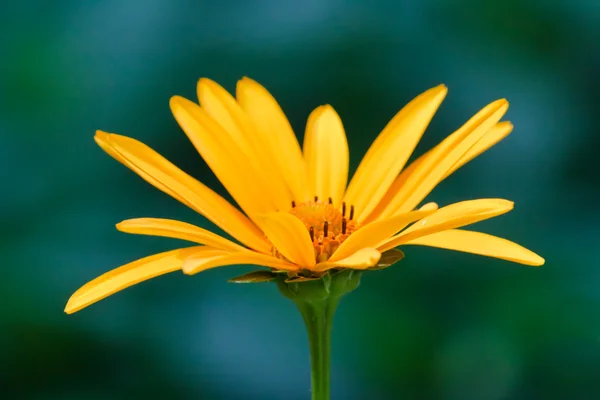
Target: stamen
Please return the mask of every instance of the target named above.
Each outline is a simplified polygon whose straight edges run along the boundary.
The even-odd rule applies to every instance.
[[[314,198],[314,202],[317,202],[318,200],[318,196],[315,195]]]
[[[347,203],[343,202],[342,207],[342,216],[345,217],[346,209],[346,204]]]
[[[338,204],[332,204],[334,199],[326,196],[321,196],[321,200],[316,196],[311,195],[306,202],[295,199],[290,199],[292,207],[287,212],[296,217],[302,222],[309,234],[310,240],[315,253],[315,260],[317,263],[327,261],[340,245],[351,235],[360,228],[360,224],[350,218],[354,218],[354,207],[348,202],[342,203],[342,207],[337,208]],[[280,259],[286,259],[273,245],[272,250],[274,256]],[[348,214],[342,215],[342,209],[344,213],[349,210]],[[316,202],[313,201],[313,197],[317,198]]]

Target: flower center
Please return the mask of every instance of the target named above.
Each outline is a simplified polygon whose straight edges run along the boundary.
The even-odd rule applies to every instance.
[[[342,242],[348,238],[359,227],[358,223],[353,220],[354,206],[347,207],[345,203],[342,204],[341,210],[334,207],[330,198],[326,201],[321,201],[315,196],[314,201],[299,203],[292,202],[292,207],[288,212],[295,216],[303,222],[307,229],[311,238],[315,252],[316,263],[328,260]],[[275,255],[280,258],[282,257],[278,252],[274,250]]]

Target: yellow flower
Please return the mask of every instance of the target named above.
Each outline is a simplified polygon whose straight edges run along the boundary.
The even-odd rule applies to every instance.
[[[489,256],[529,265],[542,265],[544,260],[529,250],[502,238],[458,228],[508,212],[514,207],[512,202],[500,199],[482,199],[455,203],[439,209],[434,202],[417,208],[436,185],[460,167],[508,135],[512,129],[512,123],[500,121],[509,106],[505,99],[495,101],[485,107],[445,140],[405,168],[406,163],[447,92],[445,85],[437,86],[416,97],[390,121],[372,145],[348,185],[349,150],[341,119],[330,105],[318,107],[309,115],[302,150],[284,113],[266,89],[251,79],[244,78],[237,83],[235,98],[215,82],[202,78],[198,84],[199,105],[176,95],[169,103],[174,116],[195,147],[238,205],[239,209],[142,143],[128,137],[97,131],[95,139],[102,149],[156,187],[201,214],[233,238],[228,239],[194,225],[174,220],[150,218],[130,219],[117,224],[117,229],[126,233],[170,237],[193,242],[199,245],[153,255],[115,269],[89,282],[72,295],[64,311],[72,313],[127,287],[153,277],[178,270],[190,274],[225,265],[250,264],[268,267],[275,271],[304,276],[319,276],[333,268],[364,270],[377,265],[382,252],[403,245],[423,245]]]

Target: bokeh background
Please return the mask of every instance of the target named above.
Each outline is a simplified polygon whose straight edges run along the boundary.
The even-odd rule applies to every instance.
[[[309,363],[306,334],[298,311],[270,285],[233,285],[225,280],[251,269],[241,266],[209,271],[191,278],[177,272],[133,287],[69,317],[62,310],[70,294],[89,279],[131,260],[182,244],[168,239],[133,236],[117,232],[113,224],[127,218],[145,216],[177,218],[208,227],[207,221],[151,186],[103,153],[92,140],[96,128],[128,135],[148,143],[185,170],[222,193],[220,185],[170,116],[168,98],[176,93],[194,99],[196,79],[209,76],[232,91],[238,78],[248,75],[264,84],[279,100],[301,139],[308,113],[319,104],[331,103],[343,118],[349,139],[353,169],[387,120],[415,95],[442,82],[451,90],[416,152],[421,155],[490,101],[505,96],[512,104],[506,118],[516,124],[512,135],[442,183],[429,198],[441,204],[481,197],[503,197],[516,201],[516,209],[504,217],[478,224],[477,229],[512,239],[542,254],[548,262],[540,269],[454,252],[416,247],[406,249],[406,259],[393,268],[365,275],[360,289],[342,301],[333,329],[332,390],[333,399],[600,399],[600,227],[598,162],[600,94],[600,4],[597,0],[415,1],[302,0],[228,1],[143,0],[133,1],[27,1],[0,5],[0,168],[2,179],[0,206],[2,273],[0,280],[0,390],[7,399],[309,399]]]

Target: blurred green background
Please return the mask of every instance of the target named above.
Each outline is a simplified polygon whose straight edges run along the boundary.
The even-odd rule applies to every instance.
[[[222,192],[222,188],[171,117],[167,100],[176,93],[194,99],[197,78],[210,77],[232,91],[241,75],[257,79],[277,97],[301,138],[308,113],[319,104],[331,103],[345,121],[353,169],[379,131],[406,102],[428,88],[444,82],[451,90],[417,150],[418,155],[440,141],[487,103],[505,96],[512,104],[506,118],[516,125],[509,137],[445,181],[428,198],[441,204],[481,197],[504,197],[515,201],[516,209],[506,216],[477,225],[475,229],[507,237],[543,255],[547,265],[537,269],[461,253],[417,247],[405,248],[406,259],[391,269],[365,274],[360,289],[344,299],[333,324],[332,399],[600,399],[600,257],[598,149],[600,145],[597,117],[600,110],[600,4],[597,0],[413,1],[304,0],[222,1],[151,0],[86,2],[67,0],[6,2],[0,7],[0,168],[3,186],[0,196],[2,275],[0,282],[0,382],[4,399],[309,399],[309,359],[304,326],[292,303],[278,294],[275,285],[233,285],[225,280],[250,269],[245,267],[224,268],[189,277],[176,273],[140,284],[68,317],[62,311],[71,292],[98,275],[131,260],[183,244],[169,239],[133,236],[117,232],[113,224],[127,218],[147,216],[177,218],[207,227],[207,221],[154,188],[102,152],[92,140],[96,128],[141,139],[206,184]]]

